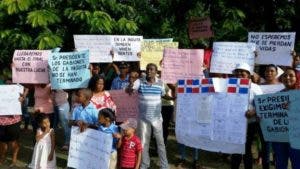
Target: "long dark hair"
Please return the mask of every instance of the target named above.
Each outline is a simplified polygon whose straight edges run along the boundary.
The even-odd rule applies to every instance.
[[[104,87],[103,90],[105,87],[105,80],[104,76],[100,75],[96,75],[92,76],[89,82],[88,87],[90,89],[93,91],[97,90],[96,89],[96,85],[98,80],[102,79],[104,83]]]

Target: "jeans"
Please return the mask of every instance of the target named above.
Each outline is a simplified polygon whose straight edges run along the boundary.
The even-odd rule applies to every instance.
[[[70,134],[71,130],[68,124],[70,117],[70,106],[68,102],[67,102],[63,104],[58,106],[55,106],[55,110],[59,111],[58,112],[59,117],[59,121],[64,130],[64,143],[65,145],[69,145],[70,139]]]
[[[290,158],[292,166],[292,169],[300,169],[300,150],[291,148],[290,144],[288,143],[273,142],[272,144],[273,150],[275,154],[275,163],[276,169],[287,169],[288,165],[288,159]]]
[[[180,144],[178,144],[180,157],[183,161],[184,160],[186,159],[186,146],[183,144],[178,143]],[[194,148],[193,149],[193,160],[196,161],[199,159],[199,153],[198,149]]]
[[[146,169],[150,167],[150,163],[149,150],[151,131],[151,126],[153,129],[153,133],[155,137],[157,146],[157,149],[160,160],[161,169],[167,169],[169,168],[168,163],[164,141],[163,136],[162,120],[158,120],[151,122],[145,121],[141,119],[140,118],[138,125],[138,133],[141,140],[142,146],[143,148],[141,165],[140,169]]]

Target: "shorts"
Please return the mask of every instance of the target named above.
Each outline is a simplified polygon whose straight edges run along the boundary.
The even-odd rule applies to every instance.
[[[0,141],[3,142],[8,142],[18,140],[20,135],[20,122],[10,125],[0,125]]]

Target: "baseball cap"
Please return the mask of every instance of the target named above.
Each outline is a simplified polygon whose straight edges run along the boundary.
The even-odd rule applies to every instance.
[[[131,128],[136,129],[137,127],[137,123],[136,119],[133,118],[129,118],[127,121],[123,122],[120,126],[121,128],[127,130],[125,129]]]
[[[121,62],[119,66],[120,69],[128,68],[130,66],[125,62]]]
[[[247,71],[251,74],[252,74],[251,69],[249,64],[245,63],[239,63],[241,64],[237,64],[234,70],[234,71],[238,69],[241,70],[246,70]]]

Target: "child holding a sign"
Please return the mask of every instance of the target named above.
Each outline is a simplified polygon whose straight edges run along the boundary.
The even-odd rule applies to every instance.
[[[113,138],[112,149],[110,160],[109,169],[116,169],[117,165],[117,144],[118,140],[122,137],[120,133],[119,132],[118,126],[114,124],[115,120],[115,114],[113,110],[109,108],[105,108],[99,111],[99,113],[98,120],[100,124],[99,129],[101,131],[110,134],[112,134]]]
[[[142,149],[142,147],[140,139],[135,135],[135,131],[137,126],[137,122],[134,118],[129,118],[127,121],[120,125],[124,132],[124,136],[120,140],[118,143],[118,148],[120,148],[120,161],[119,161],[121,169],[139,169],[141,161]]]
[[[69,124],[71,125],[75,125],[79,126],[81,132],[82,132],[88,127],[94,127],[95,129],[95,126],[98,122],[98,111],[90,101],[90,100],[92,96],[92,91],[88,89],[80,89],[76,94],[77,98],[77,102],[81,104],[79,105],[77,105],[74,109],[72,115],[72,120],[70,120]]]
[[[39,114],[37,118],[38,123],[39,127],[36,134],[36,143],[35,145],[31,163],[27,166],[30,168],[35,169],[44,168],[51,169],[55,169],[56,167],[55,145],[55,138],[54,129],[50,127],[50,122],[49,117],[43,114]]]

